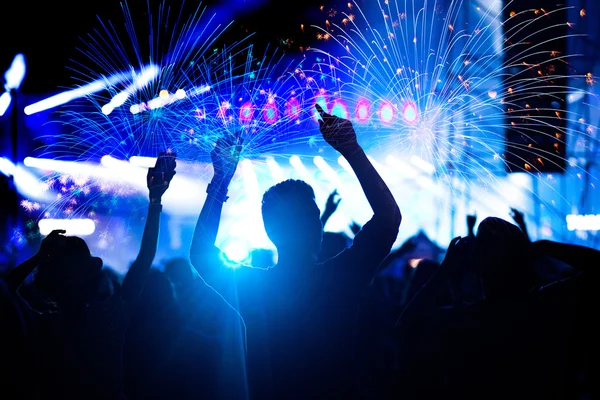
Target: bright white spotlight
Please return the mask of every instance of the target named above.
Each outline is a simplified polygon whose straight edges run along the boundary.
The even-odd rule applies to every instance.
[[[149,67],[144,69],[141,74],[135,76],[133,83],[129,85],[126,89],[114,96],[109,103],[102,107],[102,111],[105,115],[109,115],[114,109],[124,104],[130,96],[150,83],[158,74],[159,70],[156,66],[150,65]]]
[[[43,188],[38,178],[32,174],[22,165],[17,165],[14,169],[13,173],[15,185],[18,192],[29,199],[46,200],[50,198],[50,195]]]
[[[425,172],[429,174],[433,174],[435,171],[435,167],[430,163],[424,160],[417,156],[412,156],[410,160],[412,164],[423,170]]]
[[[285,176],[280,166],[277,162],[273,157],[266,157],[266,162],[268,166],[274,181],[277,183],[279,183],[285,180]]]
[[[242,173],[245,191],[246,191],[246,196],[252,201],[260,201],[260,195],[258,181],[253,165],[252,161],[248,159],[244,159],[241,163],[242,165]]]
[[[3,116],[10,104],[12,99],[10,94],[8,91],[3,93],[0,97],[0,116]]]
[[[102,106],[101,110],[104,115],[109,115],[114,109],[114,108],[111,104],[107,104],[103,106]]]
[[[4,76],[6,84],[5,87],[7,91],[19,88],[24,78],[26,70],[24,54],[17,54],[14,59],[9,68],[6,72]]]
[[[157,158],[149,157],[136,156],[132,156],[129,160],[130,164],[134,165],[138,167],[149,168],[154,167],[156,164]]]
[[[570,231],[596,231],[600,230],[600,214],[593,215],[593,214],[586,215],[574,214],[570,214],[566,216],[567,228]]]
[[[131,106],[130,107],[130,112],[135,115],[136,114],[138,114],[141,110],[141,109],[140,105],[135,104]]]
[[[299,156],[295,155],[292,155],[289,160],[291,165],[295,167],[295,168],[299,168],[303,167],[302,161],[300,160]]]
[[[250,255],[250,251],[251,251],[245,243],[239,240],[230,240],[223,246],[223,251],[228,259],[237,263],[240,263],[248,259]]]
[[[131,72],[127,73],[121,73],[115,74],[107,78],[102,78],[78,88],[69,91],[63,92],[32,104],[25,107],[24,111],[26,115],[31,115],[35,113],[47,110],[67,103],[71,101],[91,94],[96,93],[121,82],[126,81],[131,78]],[[156,65],[151,64],[142,69],[149,75],[144,75],[145,78],[154,74],[158,75],[159,69]]]
[[[339,190],[342,190],[343,183],[335,170],[320,156],[316,156],[313,160],[314,164],[327,176],[328,180],[334,184]]]
[[[8,177],[13,175],[15,171],[15,165],[8,159],[4,157],[0,157],[0,173],[1,173]]]
[[[315,188],[315,183],[312,175],[303,163],[299,156],[295,155],[292,155],[289,160],[291,165],[296,169],[302,179],[308,183]]]
[[[122,179],[125,175],[125,171],[112,168],[103,168],[96,164],[48,159],[30,157],[26,157],[23,162],[26,167],[39,169],[47,172],[51,171],[68,174],[74,176],[81,176],[94,177],[102,179],[106,179],[117,180]]]
[[[352,168],[347,160],[343,156],[339,156],[338,159],[338,164],[347,172],[352,175],[356,175],[355,174]]]
[[[409,165],[389,154],[386,158],[386,163],[394,168],[398,172],[406,177],[406,178],[413,179],[420,175],[418,171]]]
[[[41,219],[38,223],[40,234],[45,236],[49,234],[54,230],[62,229],[66,231],[65,235],[72,236],[85,236],[93,234],[95,230],[95,224],[93,220],[89,219]]]

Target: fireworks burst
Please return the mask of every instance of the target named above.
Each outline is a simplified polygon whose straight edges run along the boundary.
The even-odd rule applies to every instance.
[[[440,177],[457,176],[485,182],[502,172],[563,172],[566,167],[565,152],[567,124],[579,119],[567,109],[566,94],[582,91],[567,86],[567,78],[589,81],[589,77],[569,71],[569,56],[565,54],[564,44],[571,26],[566,19],[566,9],[527,9],[512,11],[512,5],[493,0],[486,7],[469,2],[419,2],[384,0],[371,10],[363,10],[354,2],[335,24],[330,17],[324,27],[319,27],[321,39],[327,35],[334,48],[316,50],[325,61],[315,63],[319,73],[327,72],[333,85],[327,89],[332,99],[319,99],[332,113],[351,118],[360,131],[370,131],[361,139],[366,145],[399,154],[420,155]]]
[[[156,10],[147,5],[148,20],[146,25],[138,23],[133,10],[126,4],[122,5],[124,22],[120,24],[100,21],[101,27],[85,37],[83,45],[78,49],[81,56],[72,68],[83,88],[95,83],[104,89],[84,97],[59,113],[58,122],[65,125],[68,132],[56,138],[41,138],[50,143],[43,149],[54,158],[65,156],[78,160],[98,160],[108,153],[122,160],[134,155],[154,155],[172,146],[174,139],[187,128],[181,125],[176,102],[189,101],[206,93],[205,85],[197,86],[188,78],[195,65],[204,55],[218,51],[217,41],[227,27],[220,24],[214,15],[207,15],[206,9],[199,6],[190,12],[181,4],[173,9],[163,2]],[[147,43],[142,39],[144,35],[148,37]]]

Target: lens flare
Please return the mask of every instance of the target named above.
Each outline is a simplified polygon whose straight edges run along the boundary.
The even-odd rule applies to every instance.
[[[379,112],[381,121],[385,124],[389,124],[393,122],[395,111],[394,113],[394,108],[392,104],[388,102],[383,102],[383,103],[380,108]]]
[[[356,118],[359,122],[363,123],[369,120],[371,111],[371,107],[370,102],[364,99],[360,99],[357,103],[356,108]]]
[[[411,124],[415,122],[417,120],[418,116],[416,108],[414,104],[412,103],[408,103],[404,106],[403,115],[403,116],[406,121],[407,122]]]
[[[348,108],[345,102],[341,100],[335,100],[331,110],[331,114],[340,118],[348,119],[349,115]]]

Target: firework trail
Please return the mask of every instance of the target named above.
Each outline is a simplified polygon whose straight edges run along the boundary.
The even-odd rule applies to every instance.
[[[509,12],[512,5],[494,1],[488,6],[460,1],[401,1],[385,0],[368,10],[363,10],[355,3],[348,3],[348,10],[319,28],[317,38],[331,43],[330,48],[317,50],[322,62],[315,63],[315,70],[329,77],[330,86],[326,90],[331,98],[318,98],[331,112],[349,116],[362,133],[362,142],[371,148],[386,149],[387,153],[417,155],[425,160],[438,177],[447,179],[451,176],[488,183],[504,172],[562,172],[566,169],[565,151],[567,124],[578,121],[578,117],[568,110],[564,100],[567,94],[582,90],[567,87],[567,70],[571,80],[587,80],[569,70],[569,57],[559,44],[572,34],[568,30],[572,25],[560,17],[566,10],[525,9]]]
[[[56,136],[41,137],[47,143],[39,155],[56,161],[46,170],[55,172],[42,179],[43,184],[56,191],[57,200],[43,209],[61,217],[85,216],[100,209],[120,206],[119,195],[125,199],[132,196],[125,187],[144,181],[144,168],[157,153],[166,149],[178,153],[179,171],[190,170],[194,175],[208,173],[200,161],[207,161],[216,140],[223,135],[240,132],[245,140],[244,157],[253,157],[299,140],[299,133],[304,86],[299,66],[274,52],[266,52],[260,57],[255,56],[248,37],[231,44],[223,44],[221,37],[227,26],[222,26],[200,6],[188,13],[183,5],[171,9],[164,1],[156,10],[147,5],[148,20],[146,25],[138,23],[135,11],[126,4],[121,5],[125,24],[120,25],[101,21],[101,28],[88,35],[79,51],[81,56],[71,68],[82,86],[104,88],[62,107],[55,122],[61,124],[67,133]],[[149,156],[144,165],[132,165],[126,162],[134,156]],[[75,169],[67,164],[60,164],[60,159],[91,164]],[[136,187],[135,191],[143,193],[145,188]],[[55,189],[55,183],[66,182]],[[143,39],[147,32],[148,42]]]
[[[197,85],[189,80],[189,72],[205,54],[219,51],[217,41],[228,26],[222,25],[200,5],[190,12],[181,4],[173,8],[163,1],[157,9],[153,9],[148,1],[147,8],[148,21],[146,25],[139,23],[134,11],[127,3],[122,4],[124,22],[120,24],[100,21],[101,27],[86,36],[78,49],[80,56],[71,67],[81,87],[92,84],[102,85],[104,89],[69,104],[59,112],[56,122],[64,125],[67,132],[56,138],[41,138],[48,142],[42,154],[57,158],[66,157],[77,160],[98,160],[107,153],[122,160],[135,155],[154,155],[172,146],[173,138],[186,128],[180,125],[179,112],[173,105],[199,97],[206,93],[206,87],[201,82]]]

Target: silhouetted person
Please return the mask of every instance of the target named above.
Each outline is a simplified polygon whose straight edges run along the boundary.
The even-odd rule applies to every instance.
[[[33,327],[36,333],[38,371],[32,377],[40,393],[40,398],[63,399],[122,399],[122,351],[125,329],[135,303],[142,290],[156,252],[159,229],[159,219],[162,208],[161,199],[175,173],[175,161],[173,156],[160,154],[156,168],[149,168],[147,179],[150,198],[150,203],[139,254],[123,281],[122,287],[115,287],[111,278],[102,271],[102,259],[92,256],[86,242],[78,237],[62,236],[65,231],[55,230],[44,239],[38,253],[13,270],[6,280],[12,290],[16,291],[26,277],[37,267],[37,273],[34,281],[38,289],[50,296],[56,304],[56,311],[43,313],[30,310],[36,321]]]
[[[0,362],[0,385],[4,395],[13,399],[26,399],[35,398],[35,391],[30,384],[33,366],[31,355],[32,341],[30,327],[31,323],[28,313],[24,306],[13,294],[4,280],[0,279],[0,334],[0,343],[2,347]]]
[[[182,398],[177,391],[185,391],[186,387],[179,387],[174,384],[177,371],[172,368],[173,348],[176,342],[181,340],[184,323],[183,317],[176,306],[175,297],[171,283],[161,271],[153,268],[149,272],[145,285],[133,311],[127,330],[124,349],[124,362],[125,394],[129,400],[153,398],[157,399]]]
[[[565,332],[559,326],[573,326],[573,313],[552,314],[544,311],[546,306],[539,292],[535,290],[535,255],[528,239],[518,227],[498,218],[487,218],[480,225],[475,238],[455,238],[450,245],[446,257],[439,270],[408,307],[399,327],[405,351],[414,356],[406,358],[402,376],[405,386],[400,388],[407,398],[425,398],[444,396],[455,398],[491,399],[518,398],[563,398],[572,384],[565,372],[566,354],[559,332]],[[435,301],[438,290],[436,286],[443,282],[452,283],[472,268],[480,278],[485,298],[473,303],[457,303],[452,307],[440,307]],[[428,335],[415,336],[415,329]]]
[[[170,350],[171,356],[169,366],[169,372],[174,378],[172,382],[176,388],[176,399],[212,398],[236,398],[243,397],[242,385],[240,379],[243,368],[239,352],[234,351],[240,347],[239,326],[239,316],[213,289],[207,286],[192,266],[187,258],[175,258],[165,262],[165,273],[171,281],[175,289],[175,298],[178,311],[184,319],[183,329]],[[270,250],[264,250],[270,254]]]
[[[262,213],[265,229],[278,251],[278,265],[267,271],[249,268],[229,269],[214,269],[217,263],[207,260],[207,256],[215,257],[214,247],[222,205],[226,198],[226,190],[235,170],[239,151],[233,151],[222,142],[217,144],[213,157],[215,175],[207,191],[208,196],[198,221],[191,250],[192,263],[209,283],[219,287],[231,301],[238,299],[240,311],[247,324],[247,374],[251,399],[282,398],[351,398],[354,394],[352,358],[353,331],[359,301],[382,260],[386,257],[397,236],[401,215],[393,196],[358,144],[351,122],[325,113],[317,106],[323,120],[319,122],[324,139],[344,156],[354,171],[375,214],[355,237],[353,245],[337,256],[322,264],[315,263],[321,248],[323,228],[312,188],[304,181],[288,180],[271,187],[263,196]]]

